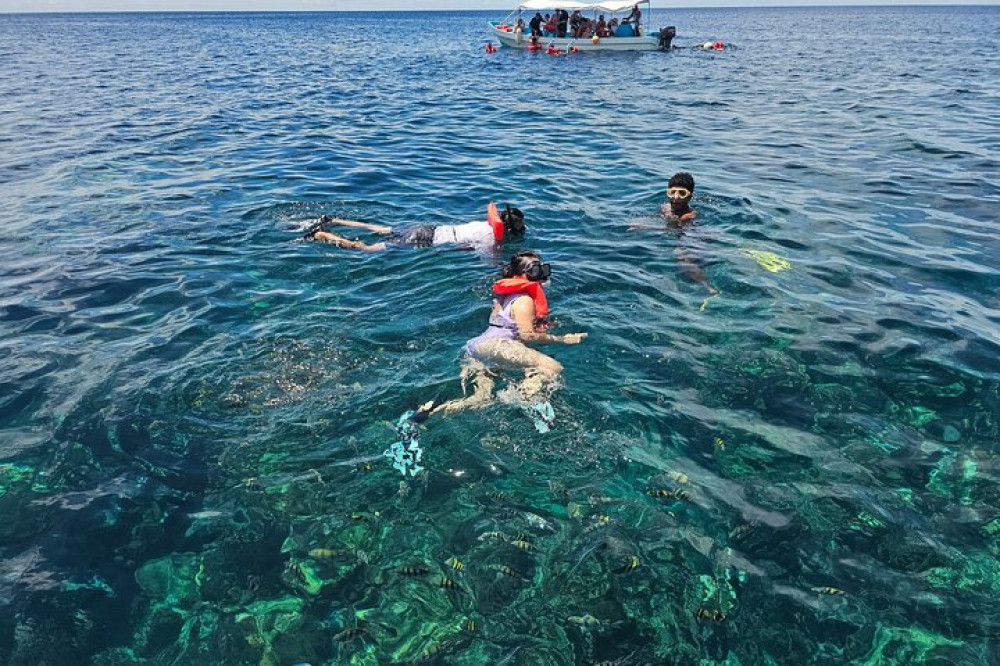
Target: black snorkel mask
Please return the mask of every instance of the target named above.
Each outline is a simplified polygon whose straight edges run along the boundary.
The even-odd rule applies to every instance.
[[[551,265],[548,263],[543,263],[539,261],[536,261],[526,267],[523,274],[529,281],[536,282],[544,282],[550,279],[551,275]]]
[[[503,213],[500,214],[504,225],[504,230],[509,233],[517,235],[523,235],[525,231],[525,227],[523,219],[523,215],[517,216],[514,212],[509,203],[505,203]]]

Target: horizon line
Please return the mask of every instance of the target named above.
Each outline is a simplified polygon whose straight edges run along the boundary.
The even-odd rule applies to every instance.
[[[302,14],[359,13],[384,13],[425,12],[429,13],[466,12],[512,11],[518,7],[505,6],[478,8],[452,8],[364,9],[256,9],[234,10],[190,9],[169,10],[157,9],[58,10],[0,10],[0,15],[25,14],[23,15],[66,14],[84,15],[91,14]],[[947,8],[964,7],[983,7],[1000,6],[1000,0],[989,0],[985,2],[966,2],[950,3],[945,0],[932,3],[922,2],[872,3],[861,0],[851,2],[785,4],[719,5],[699,5],[659,7],[650,7],[655,10],[702,9],[718,10],[723,9],[737,10],[746,9],[805,9],[821,7],[830,8],[860,8],[933,7]],[[651,0],[639,0],[646,3]]]

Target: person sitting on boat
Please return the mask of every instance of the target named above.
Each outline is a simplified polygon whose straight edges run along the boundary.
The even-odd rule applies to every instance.
[[[608,24],[607,31],[607,37],[613,37],[617,36],[617,31],[619,23],[617,18],[613,17]]]
[[[470,247],[485,247],[501,243],[509,238],[524,235],[525,228],[523,212],[507,204],[503,212],[498,212],[496,205],[491,202],[487,209],[487,220],[456,225],[420,225],[396,234],[392,227],[324,216],[304,235],[304,239],[331,243],[339,247],[370,252],[376,252],[396,247],[426,247],[455,244]],[[326,229],[327,225],[347,226],[364,229],[377,234],[391,236],[386,242],[368,244],[358,240],[352,240]]]
[[[541,13],[536,12],[536,13],[529,23],[530,32],[533,37],[540,37],[542,34],[541,28],[543,20]]]
[[[513,33],[517,42],[520,43],[522,36],[525,31],[525,24],[522,18],[518,18],[514,28]]]
[[[608,28],[605,19],[604,15],[600,15],[595,27],[595,35],[600,38],[608,37]]]
[[[631,24],[633,25],[634,36],[638,37],[642,34],[640,32],[641,12],[637,3],[633,7],[632,12],[622,21],[622,25]]]
[[[583,18],[581,13],[579,10],[575,10],[569,18],[569,23],[570,33],[573,38],[576,38],[580,37],[580,29],[583,22]]]
[[[463,388],[471,378],[474,389],[472,395],[446,402],[429,409],[429,413],[450,413],[465,409],[483,408],[491,402],[495,383],[493,374],[500,369],[523,369],[524,377],[517,388],[539,431],[547,432],[555,416],[547,399],[557,385],[563,366],[553,358],[528,346],[553,343],[578,344],[588,336],[585,332],[554,335],[547,332],[549,308],[543,287],[551,275],[551,265],[542,262],[541,255],[532,251],[522,251],[512,256],[508,264],[503,266],[500,279],[492,286],[495,298],[487,330],[465,344],[466,355],[461,374]]]
[[[546,15],[545,22],[543,27],[544,37],[555,37],[557,29],[557,13],[552,15]]]

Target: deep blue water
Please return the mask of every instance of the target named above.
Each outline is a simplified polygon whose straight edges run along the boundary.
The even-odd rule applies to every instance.
[[[653,23],[677,25],[679,47],[718,38],[736,47],[721,53],[584,54],[562,58],[484,50],[488,13],[2,15],[0,28],[0,664],[594,664],[1000,664],[1000,354],[997,212],[1000,201],[1000,8],[659,10]],[[588,331],[584,344],[545,348],[566,367],[553,431],[543,436],[509,403],[428,421],[420,437],[427,471],[407,483],[382,457],[400,413],[426,399],[458,397],[462,344],[484,329],[496,267],[511,250],[537,248],[554,267],[549,292],[558,332]],[[490,199],[518,204],[528,216],[528,238],[493,255],[437,249],[368,255],[294,240],[297,230],[322,213],[406,226],[478,219]],[[667,179],[678,169],[694,173],[699,223],[684,233],[628,228],[657,222]],[[712,299],[681,270],[695,260],[722,294]],[[745,251],[771,252],[788,267],[772,273]]]

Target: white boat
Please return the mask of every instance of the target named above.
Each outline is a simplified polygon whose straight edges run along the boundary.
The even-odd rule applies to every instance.
[[[608,23],[617,14],[629,14],[634,5],[644,6],[645,25],[639,25],[639,35],[635,36],[635,27],[631,23],[618,26],[617,35],[602,37],[559,37],[545,33],[536,41],[544,49],[555,48],[564,53],[574,49],[581,51],[629,51],[668,50],[676,32],[672,26],[653,31],[649,28],[650,0],[603,0],[595,2],[581,2],[577,0],[525,0],[503,21],[489,21],[488,27],[492,35],[504,46],[525,49],[532,43],[529,23],[534,13],[557,9],[590,13],[595,23],[599,14],[607,14]],[[523,30],[518,29],[518,19],[522,20]]]

